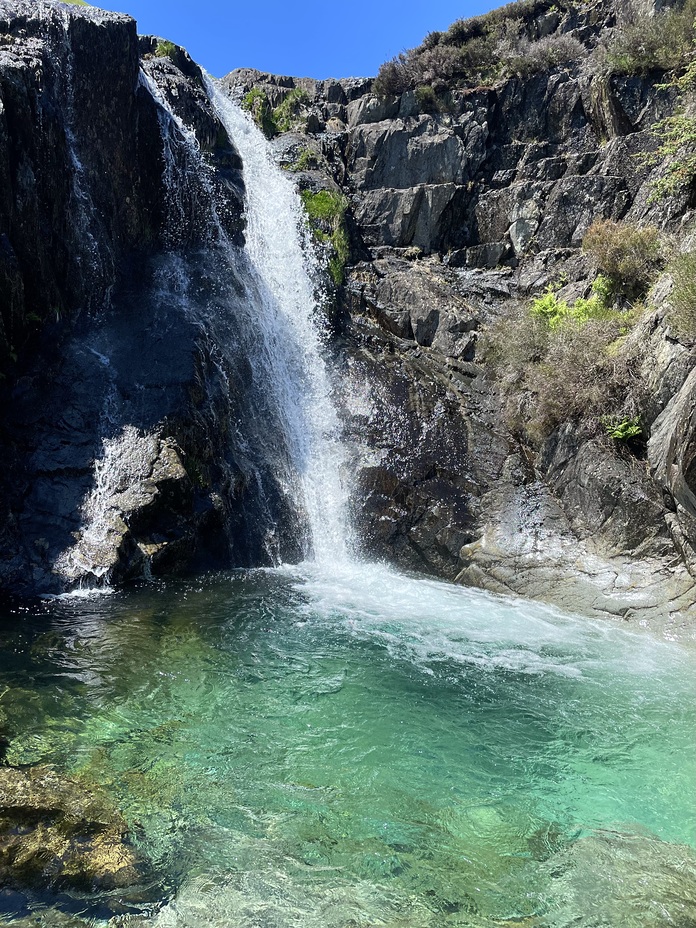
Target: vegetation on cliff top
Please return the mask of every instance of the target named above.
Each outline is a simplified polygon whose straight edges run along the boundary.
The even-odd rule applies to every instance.
[[[173,42],[165,40],[160,40],[155,49],[155,57],[172,57],[176,52],[177,47]]]
[[[454,22],[445,32],[431,32],[419,46],[402,53],[381,66],[374,86],[375,92],[384,96],[402,93],[420,86],[430,86],[436,94],[452,84],[488,84],[505,75],[534,73],[579,57],[583,51],[581,43],[571,35],[559,33],[537,37],[529,24],[540,17],[549,16],[549,25],[553,26],[568,6],[566,0],[518,0],[484,15]]]
[[[636,74],[647,74],[653,70],[672,71],[685,67],[694,53],[696,42],[694,26],[696,19],[696,0],[687,0],[651,15],[638,9],[631,9],[625,23],[615,30],[607,50],[608,63],[613,73]]]

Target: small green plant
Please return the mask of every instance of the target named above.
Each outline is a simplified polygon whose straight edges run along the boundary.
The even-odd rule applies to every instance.
[[[579,298],[571,303],[559,298],[552,287],[548,287],[543,295],[534,299],[530,307],[530,314],[546,323],[551,331],[556,331],[564,325],[571,324],[581,325],[592,319],[600,319],[606,317],[609,312],[599,295],[595,294],[588,298]]]
[[[663,119],[652,127],[652,131],[660,141],[655,152],[643,159],[649,163],[654,164],[663,159],[666,163],[663,175],[652,183],[650,202],[655,202],[666,197],[676,194],[690,185],[696,177],[696,117],[680,112]]]
[[[668,268],[673,280],[673,287],[670,299],[671,309],[669,315],[670,319],[679,333],[690,338],[696,337],[696,251],[692,251],[676,256]]]
[[[484,345],[486,359],[497,372],[502,394],[506,421],[513,432],[524,434],[533,444],[541,444],[560,423],[571,421],[578,423],[585,430],[595,434],[601,423],[599,412],[612,414],[624,407],[629,391],[635,388],[635,349],[626,337],[629,327],[637,321],[637,311],[625,312],[609,308],[598,293],[573,301],[563,300],[553,288],[549,288],[513,317],[498,322],[485,336]]]
[[[272,139],[277,133],[277,129],[270,104],[264,91],[258,87],[254,87],[246,94],[242,100],[242,107],[245,111],[249,112],[257,125],[268,139]]]
[[[156,58],[167,57],[171,58],[176,54],[177,46],[171,41],[162,40],[158,42],[154,53]]]
[[[318,167],[320,163],[320,156],[310,148],[304,148],[299,154],[295,162],[290,166],[289,170],[296,172],[300,172],[314,169]]]
[[[608,436],[615,440],[625,442],[642,436],[643,430],[638,416],[630,417],[602,416],[601,422]]]
[[[639,156],[639,160],[649,165],[654,165],[662,161],[664,165],[662,176],[652,183],[652,191],[649,202],[656,202],[663,198],[677,194],[689,187],[696,178],[696,116],[693,111],[693,98],[696,87],[696,0],[687,0],[684,10],[689,24],[688,48],[678,56],[673,53],[669,65],[674,76],[663,87],[676,89],[679,94],[678,100],[679,108],[669,116],[653,125],[651,130],[657,141],[657,148],[652,152]]]
[[[416,88],[415,92],[418,105],[421,112],[426,113],[435,113],[439,111],[439,103],[435,91],[431,85],[421,85]]]
[[[346,207],[346,201],[342,194],[326,190],[321,190],[315,193],[309,190],[305,190],[300,194],[308,216],[312,220],[320,220],[334,222],[343,217]]]
[[[341,286],[345,276],[345,266],[350,256],[350,240],[345,217],[348,203],[342,194],[326,190],[321,190],[315,193],[309,190],[303,190],[301,196],[311,228],[317,240],[327,245],[329,249],[328,269],[335,286]]]
[[[591,257],[601,273],[593,286],[595,294],[602,297],[607,306],[621,298],[636,299],[644,294],[663,262],[662,247],[659,231],[653,226],[640,227],[629,223],[616,222],[606,218],[593,221],[582,241],[583,251]]]
[[[302,110],[309,101],[308,93],[300,88],[296,88],[291,91],[273,111],[273,118],[277,132],[285,132],[302,126],[303,122]]]

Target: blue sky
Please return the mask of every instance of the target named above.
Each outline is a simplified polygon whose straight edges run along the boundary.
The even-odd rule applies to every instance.
[[[224,0],[91,0],[105,9],[127,12],[137,19],[140,33],[160,35],[186,47],[194,59],[215,76],[221,76],[236,67],[254,67],[276,73],[320,78],[374,75],[382,62],[408,47],[418,44],[429,31],[446,28],[452,21],[481,13],[499,4],[490,0],[427,0],[423,3],[404,0],[288,0],[244,0],[240,3]]]

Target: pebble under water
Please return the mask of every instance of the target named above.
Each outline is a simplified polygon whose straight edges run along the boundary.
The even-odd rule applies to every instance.
[[[380,566],[354,565],[331,575],[311,566],[242,573],[94,597],[60,599],[4,616],[0,665],[0,705],[12,734],[6,759],[13,764],[45,762],[106,788],[129,822],[134,840],[156,865],[159,902],[124,902],[115,894],[71,900],[11,896],[0,921],[25,925],[129,925],[175,928],[419,926],[651,926],[696,924],[695,739],[696,656],[691,650],[610,624],[572,618],[545,607],[401,575]]]

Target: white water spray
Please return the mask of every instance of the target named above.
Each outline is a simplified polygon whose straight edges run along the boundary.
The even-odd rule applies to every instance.
[[[332,399],[314,283],[318,278],[318,267],[312,255],[302,204],[294,186],[274,162],[267,140],[249,117],[221,91],[209,77],[205,83],[216,112],[242,157],[247,199],[246,251],[262,284],[259,322],[264,328],[267,371],[277,379],[274,386],[282,406],[292,462],[299,476],[316,561],[346,562],[351,548],[345,481],[345,464],[338,417]]]

